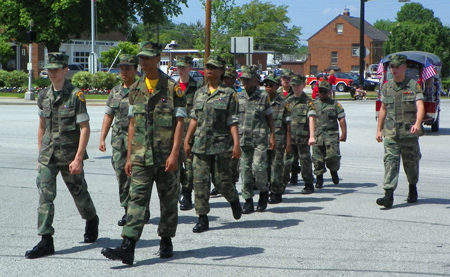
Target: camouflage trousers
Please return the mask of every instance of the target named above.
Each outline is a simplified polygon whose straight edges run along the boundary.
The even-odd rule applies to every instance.
[[[282,183],[285,185],[289,183],[290,181],[290,174],[299,174],[301,170],[298,160],[299,160],[298,155],[298,153],[294,151],[290,152],[292,153],[284,153],[284,165],[282,171],[283,176]]]
[[[56,187],[56,178],[59,172],[61,172],[62,177],[69,191],[73,198],[79,213],[83,219],[90,220],[94,218],[96,214],[96,210],[87,188],[87,184],[84,177],[84,169],[80,174],[72,175],[69,170],[69,166],[57,166],[51,159],[48,165],[39,164],[38,169],[38,175],[36,179],[36,182],[39,193],[38,224],[38,235],[54,235],[54,229],[52,225],[54,217],[54,200],[57,194]]]
[[[231,167],[232,177],[232,181],[235,185],[238,181],[239,183],[239,178],[240,172],[239,174],[240,159],[231,158]]]
[[[268,191],[268,183],[267,170],[268,166],[267,161],[267,146],[257,146],[256,148],[252,146],[241,146],[242,152],[240,166],[242,177],[243,184],[242,187],[242,195],[244,199],[251,199],[254,195],[254,185],[260,192],[264,192]]]
[[[166,172],[164,167],[148,166],[143,166],[133,165],[130,189],[130,197],[127,208],[126,225],[123,227],[121,236],[131,238],[136,241],[140,239],[145,222],[145,213],[148,208],[152,191],[154,181],[155,182],[160,202],[160,220],[157,232],[159,237],[174,237],[176,232],[178,220],[178,197],[180,189],[179,180],[179,170],[172,172]]]
[[[283,183],[283,176],[284,160],[285,148],[278,148],[280,149],[270,150],[267,151],[268,171],[268,177],[270,184],[270,191],[276,194],[281,194],[285,192],[286,183]]]
[[[335,141],[328,145],[316,145],[312,147],[312,159],[314,166],[314,175],[323,175],[326,171],[325,165],[330,171],[338,171],[340,168],[340,162],[341,158],[339,146],[339,141]]]
[[[291,154],[295,157],[296,155],[299,159],[300,163],[300,172],[303,180],[305,184],[312,184],[314,181],[314,179],[312,171],[312,162],[310,150],[310,146],[306,144],[293,144],[292,146],[292,150]],[[285,168],[292,168],[292,164],[290,165],[287,163],[290,161],[285,161]]]
[[[193,177],[195,189],[194,191],[195,199],[195,207],[197,215],[205,215],[209,213],[210,209],[209,203],[211,184],[211,179],[215,186],[228,202],[232,202],[238,200],[238,194],[236,189],[232,182],[230,165],[231,163],[231,152],[224,153],[213,155],[204,155],[194,154],[193,162],[194,178]]]
[[[193,189],[193,162],[192,158],[186,158],[185,162],[184,163],[184,167],[180,165],[180,181],[182,188],[184,188],[190,191],[194,190]]]
[[[131,180],[130,176],[127,176],[124,169],[126,161],[127,155],[127,150],[125,144],[119,149],[113,148],[113,153],[111,161],[115,172],[119,187],[119,194],[120,206],[125,208],[129,199],[129,191]]]
[[[403,167],[409,184],[417,184],[419,177],[419,163],[421,156],[418,138],[401,139],[389,137],[384,137],[384,167],[385,167],[384,184],[383,189],[396,189],[398,181],[400,166],[400,156],[403,162]]]

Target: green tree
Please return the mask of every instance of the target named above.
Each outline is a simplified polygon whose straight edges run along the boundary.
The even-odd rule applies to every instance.
[[[400,51],[423,51],[432,53],[440,57],[443,63],[442,70],[442,76],[448,76],[450,71],[450,55],[448,46],[450,45],[450,27],[446,26],[443,26],[439,18],[431,17],[428,16],[433,16],[433,12],[430,10],[424,9],[419,3],[411,3],[409,4],[405,4],[397,15],[397,19],[404,20],[396,23],[392,29],[388,39],[384,45],[385,54],[388,54]],[[422,21],[416,20],[420,17]]]
[[[90,10],[91,1],[83,0],[2,0],[0,3],[0,25],[4,28],[3,35],[9,39],[13,38],[25,44],[25,32],[29,30],[29,22],[32,20],[34,24],[33,30],[38,33],[38,42],[43,42],[49,51],[58,51],[61,42],[69,41],[72,38],[78,38],[83,34],[89,34],[91,29]],[[186,4],[187,0],[96,0],[96,24],[97,32],[104,33],[114,31],[127,32],[130,26],[128,22],[135,23],[139,21],[146,24],[159,23],[163,22],[168,16],[176,16],[182,13],[180,4]]]
[[[120,54],[126,54],[137,55],[139,50],[139,49],[138,45],[136,45],[130,42],[119,42],[117,47],[113,46],[107,51],[105,51],[101,52],[101,58],[99,58],[100,62],[106,67],[110,68],[114,61],[114,66],[112,67],[116,67],[119,62],[119,58],[116,59],[117,55],[120,50]]]
[[[14,53],[14,52],[10,44],[5,41],[4,39],[0,38],[0,64],[4,67],[2,68],[6,68],[7,62],[13,57]]]
[[[381,20],[376,20],[373,26],[377,29],[380,30],[389,31],[389,32],[391,31],[394,26],[395,28],[396,22],[390,21],[389,19],[387,20],[379,19]]]

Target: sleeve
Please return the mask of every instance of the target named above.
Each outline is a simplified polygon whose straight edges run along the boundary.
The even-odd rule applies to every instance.
[[[337,109],[336,107],[337,118],[341,118],[345,117],[345,112],[343,107],[338,101],[336,105]]]
[[[265,106],[265,114],[268,115],[273,113],[273,109],[271,105],[270,106],[270,101],[268,95],[264,96],[266,97]]]
[[[87,114],[86,101],[83,93],[80,89],[73,94],[73,95],[75,98],[76,118],[76,123],[79,124],[90,120],[88,113]]]
[[[114,116],[114,111],[111,107],[111,103],[114,96],[114,88],[109,95],[107,100],[105,110],[105,114],[107,114],[113,116]]]
[[[184,93],[180,94],[179,93],[177,94],[175,90],[176,89],[172,89],[173,96],[174,102],[174,116],[177,117],[185,118],[188,116],[186,107],[187,103],[186,97]]]
[[[44,95],[43,97],[43,92],[40,92],[38,95],[37,103],[38,109],[38,114],[41,118],[42,117],[43,111],[42,103],[43,99]]]
[[[129,109],[127,117],[132,118],[134,117],[133,108],[134,101],[136,94],[136,85],[140,82],[138,81],[134,83],[130,88],[128,96],[129,98]]]
[[[419,100],[424,100],[423,90],[421,88],[419,84],[416,84],[416,95],[415,99],[416,101]]]
[[[292,121],[290,113],[289,104],[286,102],[284,102],[281,104],[285,106],[283,114],[283,121],[284,123],[288,123]]]
[[[315,105],[313,101],[311,99],[308,104],[308,110],[307,117],[314,116],[315,118],[316,114],[315,109]]]
[[[229,89],[230,96],[229,99],[228,110],[227,125],[238,124],[239,122],[239,100],[238,100],[236,92],[232,91],[232,89]]]
[[[384,98],[386,97],[384,97],[386,94],[387,88],[387,84],[389,83],[386,83],[382,85],[381,94],[381,99],[380,99],[382,103],[385,103],[385,99]]]

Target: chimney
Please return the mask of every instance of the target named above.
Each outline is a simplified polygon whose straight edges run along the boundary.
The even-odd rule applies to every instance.
[[[343,14],[345,16],[350,16],[350,13],[348,8],[345,8]]]

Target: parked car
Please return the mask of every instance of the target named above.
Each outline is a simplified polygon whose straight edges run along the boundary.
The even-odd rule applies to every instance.
[[[353,83],[353,78],[348,75],[348,74],[340,72],[335,72],[336,82],[336,91],[342,92],[347,91],[349,90]],[[307,85],[310,85],[312,89],[315,87],[317,79],[318,76],[321,79],[318,81],[322,81],[324,73],[320,73],[315,76],[313,76],[307,77]]]
[[[364,79],[364,84],[362,88],[364,90],[371,91],[375,91],[379,83],[379,80],[375,79],[370,80],[366,79]],[[351,73],[345,73],[347,74],[354,80],[353,83],[353,85],[359,85],[359,74],[353,73],[349,72]]]
[[[191,71],[190,74],[191,77],[195,80],[201,85],[203,85],[204,76],[199,72],[197,71]],[[171,76],[174,80],[178,82],[180,77],[177,72],[174,72]]]

